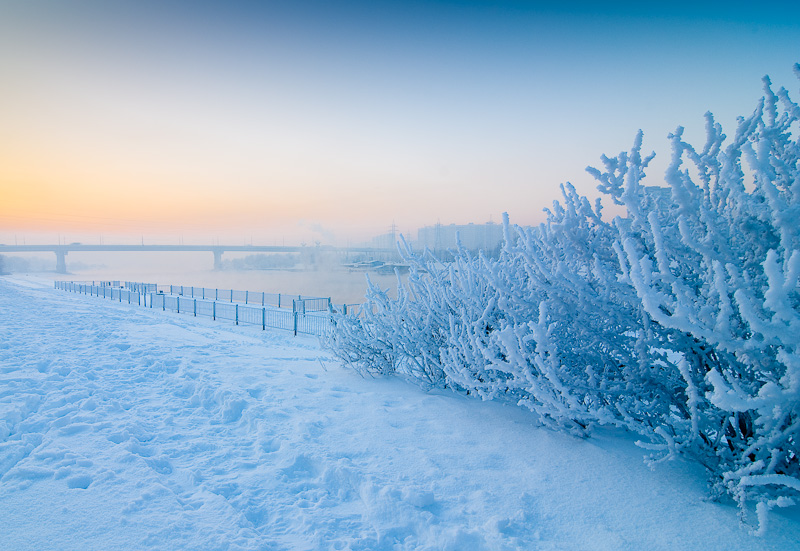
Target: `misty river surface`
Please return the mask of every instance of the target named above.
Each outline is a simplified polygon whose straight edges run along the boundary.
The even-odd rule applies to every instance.
[[[327,297],[337,304],[345,303],[349,304],[362,303],[367,287],[366,272],[359,270],[350,270],[337,262],[329,262],[324,265],[293,269],[247,270],[222,269],[218,271],[213,269],[213,258],[210,253],[151,254],[139,253],[80,253],[67,256],[68,274],[53,274],[53,279],[78,281],[113,280],[240,290],[244,291]],[[395,275],[386,275],[369,272],[370,279],[383,289],[389,289],[392,296],[396,294],[397,279]]]

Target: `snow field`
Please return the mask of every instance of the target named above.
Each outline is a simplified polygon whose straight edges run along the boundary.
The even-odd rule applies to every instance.
[[[523,410],[439,392],[426,393],[399,380],[364,379],[341,367],[312,339],[100,301],[52,289],[50,281],[0,277],[0,536],[2,549],[256,549],[447,550],[706,549],[747,550],[800,548],[800,516],[795,508],[773,512],[768,536],[757,539],[738,525],[735,505],[707,503],[704,474],[697,466],[674,461],[650,470],[630,437],[615,431],[598,431],[592,439],[580,440],[538,428],[532,414]]]

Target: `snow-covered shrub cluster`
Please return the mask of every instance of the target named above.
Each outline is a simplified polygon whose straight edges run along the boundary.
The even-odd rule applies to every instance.
[[[509,399],[536,412],[546,424],[583,435],[596,423],[623,426],[640,434],[657,459],[683,454],[699,460],[710,470],[715,492],[730,494],[741,504],[756,502],[760,520],[769,508],[791,504],[800,493],[800,144],[800,110],[783,88],[776,94],[765,78],[765,95],[751,117],[739,119],[734,138],[728,142],[719,125],[707,114],[707,142],[700,151],[683,141],[681,127],[671,136],[672,160],[666,174],[666,187],[647,187],[642,182],[651,156],[643,157],[641,132],[630,152],[603,159],[604,169],[588,169],[599,182],[599,189],[626,212],[610,221],[602,217],[600,200],[592,204],[567,184],[544,225],[534,228],[512,226],[505,220],[505,244],[497,260],[458,251],[453,262],[441,263],[428,252],[418,254],[401,246],[411,269],[406,285],[399,284],[396,299],[370,283],[361,317],[339,317],[329,345],[345,362],[361,372],[402,374],[429,385],[455,388],[489,399]]]

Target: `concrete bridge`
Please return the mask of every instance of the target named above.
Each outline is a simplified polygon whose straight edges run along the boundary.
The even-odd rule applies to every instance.
[[[299,253],[305,251],[330,251],[375,253],[380,254],[393,252],[388,249],[360,247],[337,248],[325,246],[317,246],[311,247],[303,246],[219,245],[96,245],[76,243],[61,245],[0,245],[0,255],[15,252],[53,252],[56,256],[56,273],[66,273],[66,256],[71,252],[100,252],[104,251],[117,252],[212,252],[214,259],[214,269],[219,271],[222,267],[222,256],[224,252],[275,253]]]

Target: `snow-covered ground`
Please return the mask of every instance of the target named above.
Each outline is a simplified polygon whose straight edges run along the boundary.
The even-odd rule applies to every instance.
[[[424,392],[399,380],[366,380],[336,364],[312,339],[139,308],[53,290],[50,280],[0,277],[0,548],[9,550],[214,549],[478,550],[482,549],[597,550],[787,550],[800,548],[800,514],[797,507],[772,513],[768,535],[756,538],[739,525],[734,505],[706,502],[704,473],[696,466],[676,461],[648,469],[629,435],[604,430],[585,441],[539,428],[523,409],[448,394]]]

